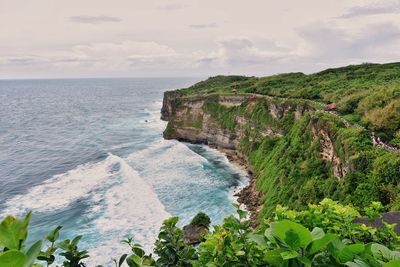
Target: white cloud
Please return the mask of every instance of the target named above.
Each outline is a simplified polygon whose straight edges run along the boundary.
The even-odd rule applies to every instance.
[[[292,1],[254,0],[251,5],[243,2],[224,0],[219,1],[203,0],[174,1],[154,0],[145,1],[133,0],[118,0],[112,3],[106,0],[60,1],[55,6],[52,0],[35,1],[5,0],[0,9],[0,25],[5,25],[0,36],[0,78],[25,77],[125,76],[208,75],[233,72],[250,75],[266,75],[278,72],[299,71],[309,72],[340,64],[357,63],[368,61],[393,61],[400,60],[396,47],[399,37],[400,18],[397,14],[398,0],[352,0],[316,0]]]

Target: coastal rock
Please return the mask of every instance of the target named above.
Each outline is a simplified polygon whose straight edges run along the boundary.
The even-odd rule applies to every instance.
[[[208,231],[208,229],[207,227],[202,225],[197,225],[189,224],[183,227],[184,235],[184,241],[186,245],[193,245],[201,243],[204,239],[205,236]]]

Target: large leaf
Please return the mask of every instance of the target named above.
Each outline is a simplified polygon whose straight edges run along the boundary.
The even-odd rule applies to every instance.
[[[370,265],[361,260],[356,259],[352,262],[346,262],[345,265],[351,267],[370,267]]]
[[[352,253],[357,254],[358,254],[362,253],[365,249],[365,245],[360,243],[356,243],[358,244],[352,244],[347,246],[347,247]]]
[[[27,236],[27,230],[31,214],[30,211],[23,221],[18,220],[11,216],[7,216],[0,224],[0,245],[1,245],[11,250],[14,249],[19,250],[24,243]]]
[[[349,262],[353,260],[355,256],[355,253],[348,247],[350,246],[345,246],[344,248],[340,250],[338,254],[338,258],[341,263],[344,263]]]
[[[374,243],[374,244],[371,245],[371,251],[375,258],[378,259],[384,259],[388,260],[392,259],[392,254],[391,250],[384,246],[379,244]]]
[[[251,233],[249,234],[247,235],[249,236],[247,236],[249,240],[254,242],[259,245],[263,246],[267,246],[268,244],[268,243],[265,237],[263,236],[265,235]]]
[[[313,241],[309,249],[309,253],[312,254],[313,254],[320,251],[322,248],[326,246],[334,240],[337,239],[337,236],[333,234],[325,234],[323,238]]]
[[[315,227],[312,231],[311,233],[313,242],[314,240],[318,240],[324,237],[325,235],[324,231],[322,231],[324,230],[318,227]]]
[[[32,245],[26,253],[27,257],[27,259],[24,265],[24,267],[29,267],[34,262],[41,251],[42,241],[38,241]]]
[[[0,254],[0,267],[24,267],[25,261],[26,263],[27,258],[25,254],[19,251],[15,250],[10,250],[6,252]]]
[[[399,267],[400,265],[400,260],[393,260],[389,262],[384,265],[384,267]]]
[[[133,254],[127,258],[126,261],[128,265],[128,266],[133,267],[137,267],[141,266],[142,260],[140,257],[134,254]]]
[[[281,266],[284,260],[283,259],[281,255],[281,253],[285,251],[284,249],[276,249],[274,250],[266,251],[264,255],[264,261],[265,261],[273,266]]]
[[[309,230],[303,226],[297,223],[288,220],[284,220],[272,224],[272,228],[273,234],[283,241],[289,246],[293,249],[302,248],[306,248],[312,241],[312,236]]]
[[[280,254],[282,258],[282,259],[286,260],[295,258],[299,256],[299,253],[297,251],[292,250],[288,250],[281,252],[281,254]]]

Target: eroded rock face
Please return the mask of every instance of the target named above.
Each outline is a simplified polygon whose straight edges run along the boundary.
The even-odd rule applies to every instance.
[[[177,94],[173,92],[168,92],[164,98],[161,118],[169,122],[169,126],[174,129],[172,133],[167,131],[163,136],[167,139],[176,139],[182,141],[186,141],[194,143],[201,143],[226,149],[234,149],[239,150],[240,139],[245,136],[244,128],[247,123],[246,118],[239,115],[235,118],[238,125],[234,130],[223,129],[210,115],[204,111],[203,107],[207,99],[207,96],[181,97]],[[218,100],[219,105],[229,108],[239,106],[246,102],[249,109],[253,107],[255,102],[260,98],[251,95],[247,96],[232,95],[230,96],[215,96]],[[270,113],[273,118],[280,119],[287,112],[291,109],[291,105],[285,105],[281,106],[272,103],[267,105]],[[282,136],[281,132],[272,130],[266,124],[264,129],[259,137],[272,136]],[[201,127],[188,122],[201,121]]]
[[[320,151],[322,159],[326,161],[331,162],[334,176],[339,180],[341,180],[344,176],[347,173],[348,169],[341,161],[336,152],[332,141],[327,130],[323,129],[318,129],[316,125],[313,125],[312,129],[314,137],[315,138],[319,138],[321,150]]]

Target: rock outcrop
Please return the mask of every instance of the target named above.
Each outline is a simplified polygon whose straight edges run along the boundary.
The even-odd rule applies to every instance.
[[[348,171],[349,167],[344,164],[341,160],[337,154],[335,150],[334,145],[328,131],[324,129],[318,129],[316,125],[313,125],[312,129],[314,138],[319,138],[320,146],[321,147],[320,152],[322,159],[332,164],[333,173],[335,177],[340,181]]]
[[[197,225],[189,224],[183,227],[184,235],[184,243],[187,245],[195,245],[200,243],[205,240],[204,239],[205,236],[208,231],[208,228],[202,225]]]

